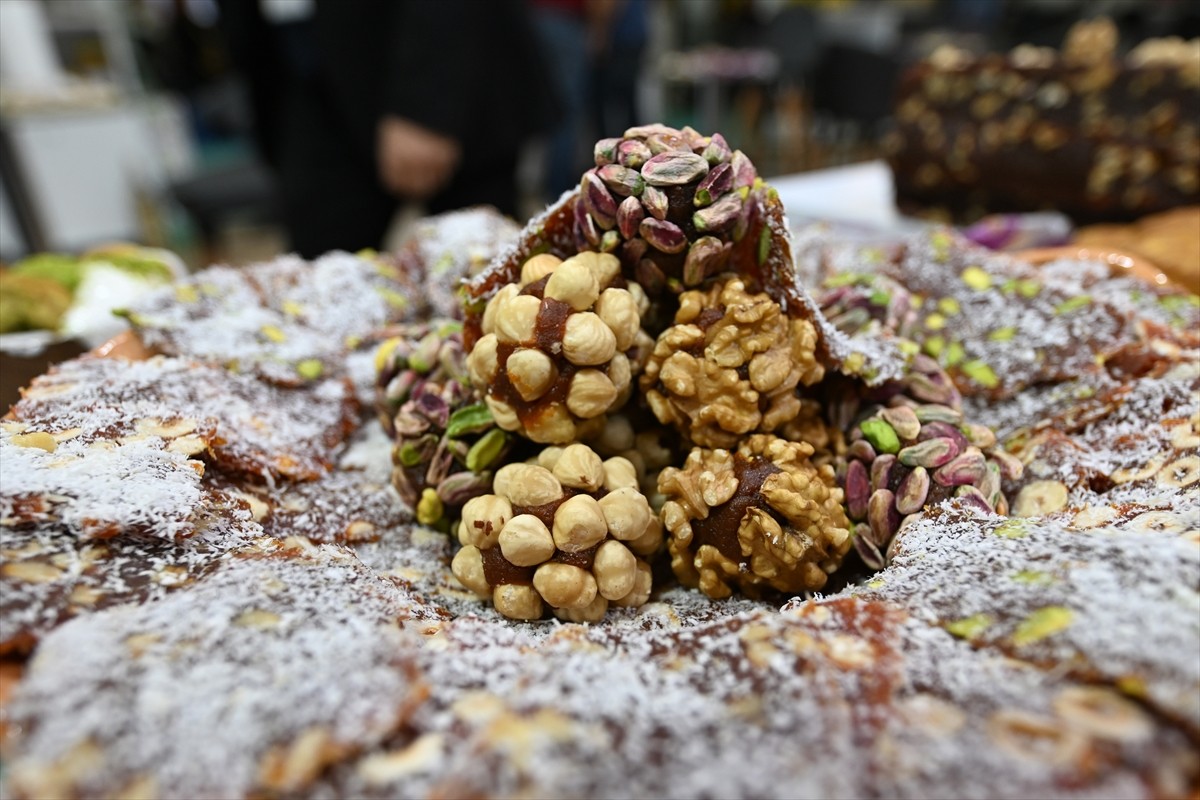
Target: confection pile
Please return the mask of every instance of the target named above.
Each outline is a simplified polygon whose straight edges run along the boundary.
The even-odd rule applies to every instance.
[[[35,380],[0,424],[0,795],[11,797],[744,797],[787,796],[1190,797],[1200,782],[1200,297],[1075,258],[1037,265],[982,249],[940,227],[881,248],[847,243],[820,227],[791,232],[776,193],[720,135],[650,124],[601,141],[579,186],[521,229],[483,208],[429,218],[398,254],[341,253],[199,272],[126,310],[140,351],[87,355]]]
[[[1112,20],[1101,16],[1074,24],[1060,49],[1023,44],[1004,54],[975,55],[947,44],[907,70],[899,82],[895,107],[896,128],[889,139],[888,156],[894,173],[898,205],[905,211],[970,222],[989,212],[1057,210],[1077,221],[1129,220],[1200,201],[1200,127],[1194,110],[1200,105],[1200,37],[1188,40],[1172,37],[1146,40],[1124,54],[1119,51],[1119,30]]]

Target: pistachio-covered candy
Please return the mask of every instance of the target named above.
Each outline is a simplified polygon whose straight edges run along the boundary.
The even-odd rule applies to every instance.
[[[452,572],[466,588],[493,602],[498,612],[512,619],[538,619],[548,610],[561,619],[577,622],[601,620],[610,605],[639,607],[649,599],[652,577],[647,559],[662,547],[662,525],[637,487],[636,471],[627,459],[616,457],[605,460],[584,444],[545,448],[533,462],[507,465],[497,470],[493,492],[467,502],[457,531],[462,547],[452,561]]]
[[[394,437],[392,483],[421,523],[447,531],[464,503],[471,498],[490,490],[493,472],[512,446],[513,437],[497,427],[483,398],[466,381],[466,357],[462,347],[461,325],[451,321],[436,321],[428,325],[415,326],[384,342],[377,352],[377,410],[384,427]]]
[[[441,384],[453,379],[466,384],[466,355],[463,344],[462,323],[451,319],[434,319],[429,322],[396,326],[387,330],[388,335],[375,351],[375,408],[380,422],[389,434],[394,434],[394,418],[401,406],[408,401],[418,385],[427,380]]]
[[[640,325],[648,301],[639,286],[622,278],[619,263],[613,255],[585,252],[563,261],[549,254],[536,255],[524,263],[519,281],[502,287],[489,301],[481,319],[481,333],[468,358],[469,378],[481,392],[498,425],[541,444],[564,444],[583,439],[603,427],[606,414],[625,404],[653,343]]]
[[[888,277],[876,274],[843,272],[829,277],[814,295],[822,314],[833,326],[850,336],[874,336],[882,333],[906,335],[915,323],[916,316],[913,296],[905,287]]]
[[[645,399],[660,422],[672,425],[691,441],[702,446],[733,448],[744,434],[773,431],[796,417],[801,407],[795,392],[798,385],[809,386],[821,380],[825,370],[816,357],[818,334],[811,321],[787,317],[778,303],[765,293],[749,294],[741,279],[729,278],[704,291],[683,292],[674,324],[659,336],[640,382]]]
[[[1009,506],[1001,487],[1002,481],[1019,479],[1023,464],[1002,449],[990,427],[967,422],[959,409],[949,405],[915,402],[910,395],[896,394],[886,407],[872,406],[850,432],[849,443],[838,473],[844,488],[847,514],[854,524],[854,546],[866,565],[879,570],[887,564],[889,545],[904,522],[928,507],[951,497],[960,497],[989,512],[1006,514]]]
[[[667,499],[662,512],[673,570],[681,582],[717,599],[729,596],[735,588],[753,597],[768,589],[791,593],[820,590],[851,548],[851,536],[832,466],[816,466],[811,462],[812,446],[760,433],[744,439],[736,450],[694,448],[682,468],[666,468],[659,477],[659,490]]]
[[[652,296],[701,285],[706,277],[722,272],[728,262],[732,244],[745,236],[749,226],[748,198],[757,178],[756,169],[743,152],[732,150],[720,133],[705,137],[689,127],[680,130],[659,124],[628,128],[622,137],[600,140],[594,147],[595,167],[584,174],[574,212],[575,245],[581,250],[596,250],[618,254],[625,268]]]

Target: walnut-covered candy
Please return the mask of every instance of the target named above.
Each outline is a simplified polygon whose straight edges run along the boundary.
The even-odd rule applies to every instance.
[[[801,406],[794,389],[801,384],[808,386],[820,381],[825,372],[815,355],[819,334],[809,320],[789,318],[776,301],[766,294],[749,294],[742,281],[733,277],[706,290],[683,292],[674,324],[659,336],[641,379],[641,386],[651,410],[661,422],[672,425],[693,442],[702,446],[733,448],[745,434],[774,431],[797,416]]]
[[[789,593],[820,590],[852,546],[848,521],[842,507],[842,495],[831,466],[814,466],[810,460],[813,449],[805,443],[789,442],[770,435],[760,434],[747,437],[736,450],[694,448],[682,468],[665,468],[659,479],[659,491],[668,498],[662,511],[674,573],[686,585],[699,588],[713,599],[729,596],[735,588],[754,597],[767,588]]]
[[[617,457],[604,460],[585,444],[544,449],[533,462],[510,464],[497,471],[492,494],[478,496],[465,504],[457,534],[463,546],[452,562],[452,572],[467,589],[492,600],[499,613],[514,619],[539,619],[547,608],[559,618],[577,622],[601,620],[609,605],[640,606],[648,600],[652,581],[648,558],[662,546],[662,525],[637,486],[637,474],[629,460]]]
[[[633,382],[652,344],[640,323],[648,301],[638,285],[624,281],[615,255],[586,252],[562,261],[548,253],[534,256],[523,265],[519,282],[502,287],[489,301],[481,318],[481,338],[474,344],[467,362],[471,380],[481,391],[498,425],[540,443],[567,444],[603,427],[606,413],[623,405],[632,394]]]

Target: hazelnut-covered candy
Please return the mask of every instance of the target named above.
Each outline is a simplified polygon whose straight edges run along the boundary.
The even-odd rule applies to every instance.
[[[463,585],[483,598],[490,598],[498,612],[512,619],[538,619],[548,610],[559,618],[576,622],[593,622],[603,618],[609,605],[640,606],[648,600],[652,582],[648,559],[662,544],[661,522],[637,486],[637,472],[627,459],[616,457],[603,460],[589,446],[578,444],[544,449],[533,462],[510,464],[497,471],[492,493],[471,499],[464,507],[457,534],[463,547],[453,559],[452,571]]]
[[[621,407],[630,396],[652,342],[640,325],[648,303],[640,287],[621,278],[619,261],[612,255],[586,252],[563,261],[550,254],[536,255],[523,264],[519,282],[503,286],[488,302],[481,321],[481,337],[472,348],[467,364],[472,383],[479,388],[498,425],[541,444],[565,444],[582,439],[603,427],[607,413]]]

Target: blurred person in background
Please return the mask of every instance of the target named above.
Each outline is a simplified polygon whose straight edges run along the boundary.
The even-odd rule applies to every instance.
[[[284,220],[292,248],[310,259],[329,250],[380,246],[399,203],[421,201],[429,214],[476,204],[491,204],[510,216],[517,214],[516,163],[522,144],[556,119],[556,101],[523,0],[220,0],[221,18],[232,55],[248,80],[256,125],[256,144],[279,177]]]
[[[597,134],[595,138],[618,136],[626,129],[642,123],[637,101],[637,82],[641,69],[643,55],[649,35],[648,0],[615,0],[615,6],[610,12],[611,22],[602,29],[591,58],[590,71],[590,89]]]
[[[591,165],[591,143],[598,138],[618,135],[627,128],[639,123],[635,106],[636,84],[647,33],[646,0],[531,0],[534,23],[546,59],[550,65],[563,106],[562,113],[547,142],[544,183],[545,199],[551,201],[575,186],[581,173]]]

